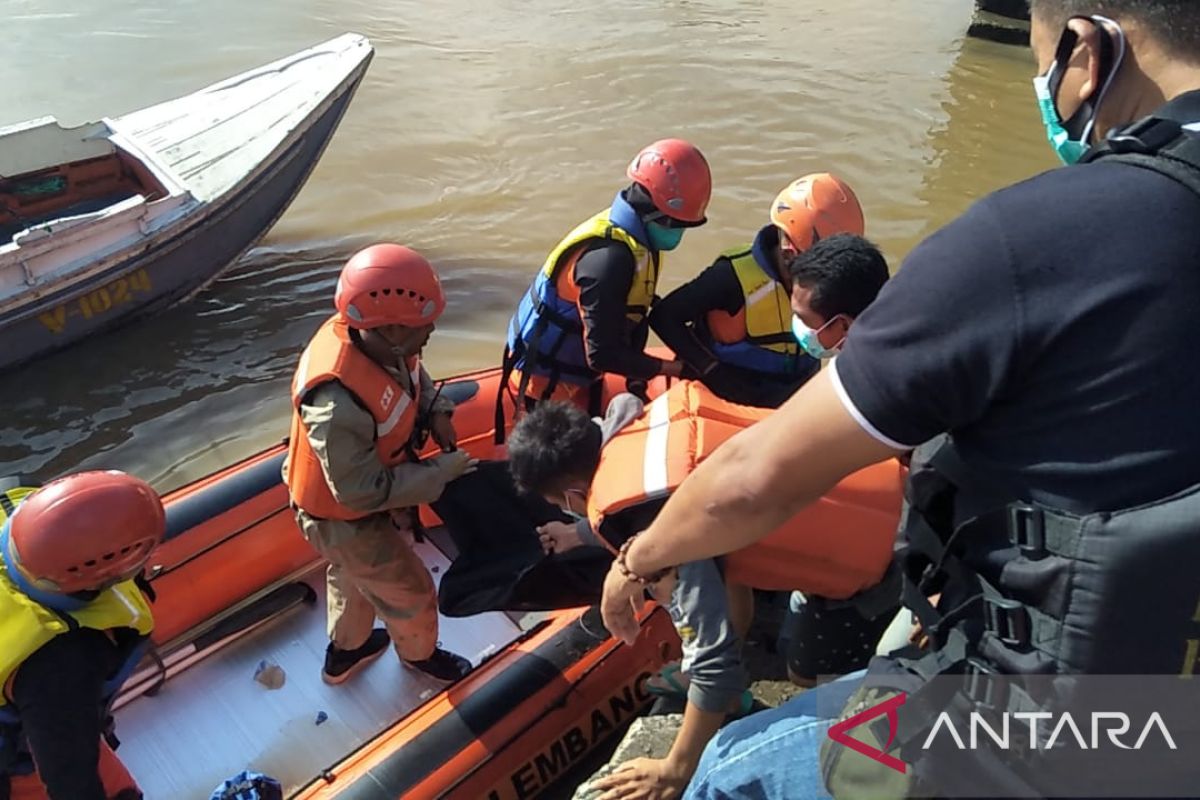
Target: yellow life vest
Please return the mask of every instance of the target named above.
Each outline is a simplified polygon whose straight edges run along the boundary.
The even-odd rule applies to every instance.
[[[144,637],[153,630],[153,615],[147,600],[133,580],[124,581],[102,592],[96,599],[77,611],[57,613],[37,603],[19,590],[10,578],[4,565],[0,561],[0,686],[7,688],[10,679],[25,660],[56,636],[73,629],[65,617],[69,617],[77,626],[103,631],[129,627]],[[8,703],[6,691],[0,694],[0,708]]]
[[[725,250],[720,256],[730,261],[744,298],[743,309],[735,316],[722,311],[709,312],[708,321],[709,330],[716,344],[732,345],[746,343],[781,354],[796,356],[799,352],[799,346],[792,332],[790,298],[787,288],[778,282],[759,265],[750,246]]]
[[[20,503],[37,489],[33,487],[20,486],[0,491],[0,525],[3,525],[12,514]]]
[[[657,259],[650,251],[625,230],[610,221],[610,209],[606,209],[578,225],[563,238],[548,255],[540,272],[547,282],[553,285],[563,265],[571,261],[566,257],[581,244],[591,239],[613,239],[621,242],[630,248],[635,260],[635,273],[626,301],[626,315],[634,323],[640,322],[648,313],[653,301],[661,268],[661,253]]]

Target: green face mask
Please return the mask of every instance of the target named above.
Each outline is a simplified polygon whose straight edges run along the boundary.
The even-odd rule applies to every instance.
[[[655,251],[669,251],[679,247],[685,228],[667,228],[654,222],[650,222],[645,225],[650,245]]]
[[[1070,165],[1079,162],[1090,148],[1090,142],[1099,108],[1123,62],[1126,46],[1124,32],[1116,22],[1108,18],[1096,15],[1090,17],[1078,16],[1071,19],[1086,19],[1096,26],[1100,35],[1100,60],[1101,78],[1099,90],[1081,104],[1070,120],[1063,120],[1057,108],[1055,98],[1063,78],[1062,68],[1069,61],[1078,41],[1078,35],[1069,27],[1064,29],[1057,47],[1054,61],[1047,72],[1032,79],[1048,140],[1063,163]]]
[[[1087,142],[1072,139],[1062,123],[1050,89],[1048,76],[1034,77],[1033,82],[1048,140],[1063,163],[1069,165],[1077,163],[1088,149]]]

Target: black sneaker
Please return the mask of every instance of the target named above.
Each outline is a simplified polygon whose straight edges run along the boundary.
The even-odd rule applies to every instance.
[[[464,677],[470,673],[473,668],[471,664],[466,658],[438,647],[430,658],[420,661],[403,661],[406,665],[442,681],[455,681]]]
[[[327,648],[322,677],[325,684],[336,685],[347,680],[384,652],[390,644],[390,637],[385,629],[377,628],[372,631],[365,644],[355,650],[342,650],[330,643]]]

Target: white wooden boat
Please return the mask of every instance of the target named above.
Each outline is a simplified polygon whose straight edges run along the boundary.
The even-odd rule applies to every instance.
[[[348,34],[183,97],[114,118],[66,129],[49,117],[0,128],[0,368],[26,361],[136,317],[162,309],[201,289],[273,225],[299,191],[333,135],[371,60],[373,49],[363,36]]]

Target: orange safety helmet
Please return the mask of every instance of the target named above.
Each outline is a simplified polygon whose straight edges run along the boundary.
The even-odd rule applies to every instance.
[[[712,180],[709,165],[699,149],[687,141],[679,139],[664,139],[647,146],[637,154],[627,169],[627,176],[646,189],[658,211],[674,220],[696,226],[706,223],[705,212],[712,193]]]
[[[863,236],[865,228],[863,211],[854,193],[845,182],[829,173],[815,173],[798,179],[780,192],[771,207],[770,220],[782,230],[798,250],[805,251],[821,239],[841,233],[847,233]]]
[[[0,540],[4,564],[19,587],[30,586],[39,593],[66,594],[95,589],[136,576],[165,534],[165,514],[159,495],[144,481],[120,471],[90,471],[59,478],[32,493],[17,508],[5,524]]]
[[[369,246],[353,255],[345,265],[339,277],[335,295],[335,307],[351,328],[363,330],[393,324],[419,328],[432,323],[441,315],[446,303],[439,279],[430,263],[416,251],[398,244],[384,243]]]

